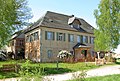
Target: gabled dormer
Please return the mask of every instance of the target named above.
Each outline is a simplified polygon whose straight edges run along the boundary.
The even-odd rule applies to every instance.
[[[68,20],[68,25],[72,26],[71,27],[79,29],[81,24],[80,20],[75,17],[74,16],[73,14]]]

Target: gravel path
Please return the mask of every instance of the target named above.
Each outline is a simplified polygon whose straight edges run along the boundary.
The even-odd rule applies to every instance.
[[[112,66],[106,66],[99,68],[87,71],[86,74],[87,72],[87,76],[86,77],[100,76],[110,75],[115,74],[120,74],[120,65],[114,65]],[[52,81],[63,81],[73,79],[73,75],[77,75],[76,76],[80,74],[80,71],[72,73],[60,74],[56,75],[46,76],[44,81],[47,81],[45,80],[50,79]]]
[[[110,75],[115,74],[120,74],[120,65],[114,65],[112,66],[106,66],[99,68],[87,71],[86,74],[87,72],[87,76],[86,77],[100,76]],[[53,75],[45,76],[43,81],[63,81],[73,79],[73,75],[77,75],[80,74],[80,71],[72,73],[70,73],[61,74]],[[0,80],[1,81],[17,81],[16,78],[12,78],[10,79]]]

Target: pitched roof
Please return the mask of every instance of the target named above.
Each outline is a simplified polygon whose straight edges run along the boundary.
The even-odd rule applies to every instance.
[[[65,30],[70,30],[82,32],[89,33],[93,33],[93,29],[95,29],[83,19],[79,18],[76,19],[80,19],[79,20],[81,23],[80,28],[75,28],[70,26],[68,23],[69,18],[71,18],[71,16],[66,15],[58,13],[47,11],[45,15],[39,19],[36,23],[34,23],[31,27],[27,28],[27,31],[25,32],[27,32],[41,26],[52,28],[64,29]]]
[[[13,34],[11,39],[10,40],[17,38],[19,36],[24,33],[24,30],[20,30],[18,31]]]
[[[85,47],[86,48],[90,48],[90,46],[88,46],[85,44],[81,43],[77,43],[73,48],[73,49],[78,48]]]

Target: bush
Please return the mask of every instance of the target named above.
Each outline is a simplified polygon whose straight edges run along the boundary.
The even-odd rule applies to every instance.
[[[76,73],[75,73],[72,75],[74,79],[77,79],[74,81],[85,81],[85,78],[87,74],[85,70],[82,70],[80,74]]]
[[[41,65],[37,66],[30,66],[30,61],[28,59],[25,63],[25,65],[22,65],[19,73],[20,73],[21,76],[31,76],[35,75],[40,76],[44,74],[44,68],[42,67],[39,66]]]

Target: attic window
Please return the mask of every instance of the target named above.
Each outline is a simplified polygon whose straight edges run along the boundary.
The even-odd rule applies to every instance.
[[[80,25],[76,23],[74,23],[73,22],[72,27],[76,28],[80,28]]]
[[[48,20],[51,22],[53,22],[53,20],[51,19]]]

